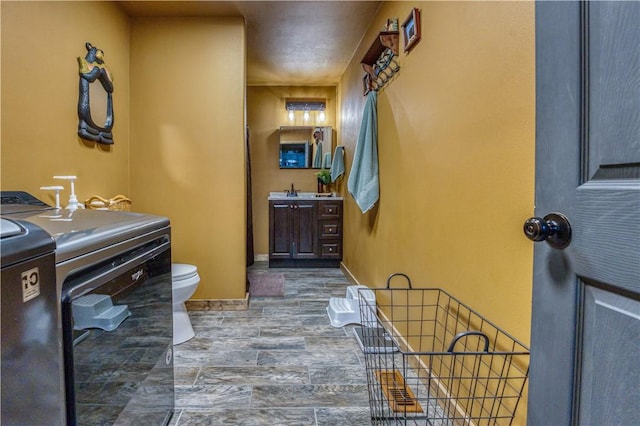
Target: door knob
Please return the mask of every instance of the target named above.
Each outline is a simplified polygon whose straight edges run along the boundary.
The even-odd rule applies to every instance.
[[[523,228],[526,237],[535,242],[546,241],[552,247],[558,249],[564,249],[571,243],[571,226],[566,216],[560,213],[549,213],[544,218],[534,217],[530,218],[525,221]]]

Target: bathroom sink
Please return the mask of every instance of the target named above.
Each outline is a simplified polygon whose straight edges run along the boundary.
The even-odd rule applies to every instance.
[[[286,192],[270,192],[269,195],[269,199],[277,199],[288,198],[288,196]]]
[[[309,199],[313,199],[317,198],[320,199],[327,198],[327,195],[322,196],[318,196],[318,194],[311,192],[298,192],[296,196],[289,196],[288,193],[283,191],[284,192],[270,192],[269,195],[268,200],[294,200]],[[342,199],[339,197],[335,197],[335,193],[331,196],[336,198],[334,199]]]
[[[268,199],[271,200],[275,200],[292,199],[299,198],[297,197],[290,197],[287,192],[270,192],[269,195]]]
[[[317,194],[310,192],[298,192],[296,196],[291,196],[286,192],[270,192],[269,195],[269,199],[304,199],[315,198]]]

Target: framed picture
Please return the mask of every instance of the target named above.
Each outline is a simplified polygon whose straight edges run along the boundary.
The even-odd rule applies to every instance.
[[[403,30],[404,50],[405,52],[409,52],[421,38],[420,17],[420,10],[416,8],[413,8],[410,14],[404,22],[402,26]]]

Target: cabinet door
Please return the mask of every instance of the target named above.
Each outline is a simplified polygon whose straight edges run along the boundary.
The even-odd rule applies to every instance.
[[[294,207],[293,242],[292,253],[294,258],[299,259],[314,259],[318,257],[318,249],[316,203],[312,201],[310,202],[297,201],[293,203]]]
[[[293,233],[293,216],[294,210],[291,202],[278,202],[270,201],[269,205],[270,209],[270,213],[269,217],[270,221],[270,243],[269,254],[271,259],[289,259],[291,256],[291,252]]]

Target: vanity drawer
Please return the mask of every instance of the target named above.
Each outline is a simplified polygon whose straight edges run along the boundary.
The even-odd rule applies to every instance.
[[[321,256],[328,258],[333,258],[331,257],[340,258],[341,256],[341,246],[339,242],[323,242],[320,247],[321,252]]]
[[[341,236],[341,222],[337,220],[319,220],[319,236],[321,239],[330,238],[335,238]]]
[[[319,203],[319,208],[318,213],[320,218],[332,217],[337,218],[341,216],[341,210],[342,202],[337,202],[323,201]]]

